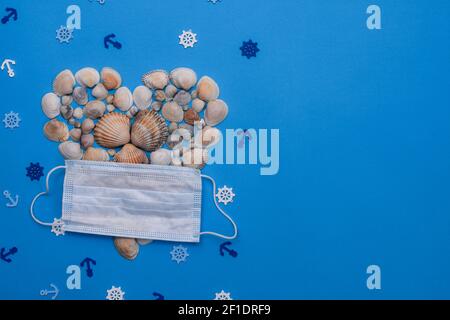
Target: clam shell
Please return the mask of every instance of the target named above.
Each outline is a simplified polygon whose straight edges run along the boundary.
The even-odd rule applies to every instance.
[[[71,118],[72,118],[73,114],[73,108],[71,106],[67,105],[62,105],[60,109],[61,116],[65,119],[67,120]]]
[[[126,115],[114,112],[105,115],[99,120],[95,127],[94,132],[95,141],[100,145],[106,148],[113,148],[121,146],[127,144],[130,140],[130,119]]]
[[[67,160],[79,160],[82,158],[83,154],[79,143],[74,142],[70,141],[68,141],[61,143],[58,147],[58,149],[61,155]]]
[[[84,160],[97,161],[109,161],[109,154],[104,149],[100,148],[89,147],[85,152],[82,159]]]
[[[134,145],[144,150],[149,151],[153,151],[159,148],[166,142],[168,135],[168,129],[165,121],[160,115],[153,111],[146,110],[142,110],[137,114],[136,119],[132,127],[131,132],[131,140]]]
[[[77,128],[74,128],[70,130],[69,134],[73,141],[77,141],[76,142],[80,140],[82,134],[81,129]]]
[[[194,125],[195,122],[200,121],[200,117],[197,112],[196,112],[192,109],[188,109],[184,114],[184,120],[187,124],[192,125]]]
[[[70,95],[66,95],[61,97],[61,101],[62,105],[70,105],[73,101],[73,97]]]
[[[156,165],[170,165],[172,161],[171,152],[170,150],[161,148],[160,149],[153,151],[150,155],[150,163]]]
[[[114,245],[119,254],[126,259],[131,260],[135,259],[139,252],[139,246],[136,240],[131,238],[114,238]]]
[[[167,96],[166,98],[165,91],[163,90],[156,90],[155,93],[155,98],[156,100],[161,102],[166,100]]]
[[[52,119],[56,117],[60,114],[61,103],[60,99],[56,94],[52,93],[47,93],[42,97],[41,104],[42,110],[45,115],[49,118]]]
[[[162,115],[168,120],[172,122],[180,122],[183,120],[184,114],[183,110],[176,102],[172,101],[165,103],[163,107],[162,108]]]
[[[48,139],[52,141],[59,142],[67,141],[69,137],[69,131],[67,125],[63,122],[60,121],[56,119],[53,119],[49,121],[44,125],[44,134]]]
[[[219,97],[220,91],[220,90],[216,82],[211,78],[207,76],[203,76],[199,81],[197,87],[197,92],[198,98],[199,98],[204,101],[208,101],[215,100]]]
[[[150,89],[148,87],[144,86],[137,86],[133,92],[133,96],[134,104],[141,110],[147,109],[151,105],[152,99],[152,93]]]
[[[109,67],[104,67],[101,71],[101,76],[102,82],[106,89],[110,90],[114,89],[118,89],[121,85],[122,81],[121,75],[114,69]]]
[[[162,103],[160,101],[156,101],[154,102],[153,102],[151,106],[153,110],[157,112],[161,110],[162,106]]]
[[[174,85],[170,84],[165,88],[164,92],[167,99],[168,97],[169,99],[174,97],[178,90]]]
[[[192,148],[194,149],[190,149],[183,152],[182,160],[183,166],[189,167],[197,169],[202,169],[205,165],[208,160],[208,154],[206,149],[198,148]]]
[[[93,89],[92,91],[92,95],[96,98],[100,100],[101,100],[105,99],[108,95],[109,94],[108,91],[102,83],[98,83]]]
[[[122,111],[128,111],[131,107],[133,103],[133,96],[130,90],[126,87],[121,87],[116,90],[116,91],[114,95],[113,103],[115,107],[116,107]]]
[[[138,244],[141,245],[147,245],[153,242],[153,240],[147,239],[137,239]]]
[[[95,86],[100,80],[100,76],[99,72],[95,69],[90,67],[85,67],[76,72],[75,77],[76,80],[81,86],[90,88]]]
[[[95,119],[102,117],[106,110],[106,106],[102,101],[96,100],[94,100],[87,103],[83,111],[84,115],[88,118]]]
[[[94,143],[94,136],[91,134],[83,134],[81,137],[80,141],[81,147],[85,149],[91,147]]]
[[[218,100],[214,100],[209,102],[206,108],[205,113],[205,120],[207,125],[210,126],[214,126],[218,124],[224,120],[228,114],[228,108],[227,104],[223,101],[219,99]]]
[[[82,122],[81,127],[83,134],[87,134],[89,133],[94,129],[95,125],[93,120],[88,118]]]
[[[177,68],[171,71],[170,76],[170,78],[172,82],[175,86],[179,88],[187,91],[189,90],[196,84],[197,80],[197,76],[195,72],[191,69],[190,68],[180,67],[182,68]]]
[[[205,106],[205,102],[202,100],[197,98],[192,101],[192,108],[195,112],[200,113],[203,109]]]
[[[89,98],[87,93],[86,88],[82,87],[76,87],[74,90],[72,95],[75,102],[79,105],[86,105],[86,102],[87,104]]]
[[[55,93],[59,96],[68,95],[72,93],[73,92],[73,88],[75,84],[75,78],[73,74],[70,70],[66,69],[59,73],[56,77],[53,82],[53,89]]]
[[[122,163],[143,164],[148,164],[149,161],[147,156],[144,151],[138,148],[132,144],[125,144],[119,152],[114,155],[114,161]]]
[[[142,76],[142,82],[143,82],[145,86],[149,87],[151,89],[164,89],[167,85],[169,81],[169,76],[167,72],[163,70],[156,70],[147,73]]]
[[[176,102],[181,106],[187,106],[191,101],[191,95],[189,92],[182,90],[181,90],[175,95],[174,100]]]

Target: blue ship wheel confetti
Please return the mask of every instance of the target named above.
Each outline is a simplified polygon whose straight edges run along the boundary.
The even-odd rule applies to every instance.
[[[258,47],[258,43],[256,42],[254,42],[250,39],[248,42],[244,41],[241,47],[240,48],[242,56],[244,56],[248,58],[249,59],[253,57],[256,57],[256,54],[260,51]]]
[[[26,168],[27,172],[26,176],[30,178],[32,182],[34,180],[35,180],[39,181],[43,174],[44,167],[40,166],[39,162],[35,164],[34,163],[30,163],[30,166]]]

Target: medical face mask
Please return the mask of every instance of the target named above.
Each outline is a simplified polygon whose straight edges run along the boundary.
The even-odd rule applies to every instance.
[[[237,237],[237,227],[233,220],[219,207],[215,195],[216,186],[214,181],[211,177],[203,175],[197,170],[185,167],[130,164],[123,163],[67,160],[64,166],[55,167],[48,174],[46,178],[46,191],[36,195],[31,204],[30,211],[32,218],[41,225],[50,226],[54,224],[44,222],[36,218],[34,211],[35,202],[40,197],[49,193],[49,179],[52,173],[60,169],[66,168],[64,183],[62,206],[62,227],[64,231],[121,237],[182,242],[200,242],[200,236],[208,234],[230,240]],[[202,178],[210,180],[213,185],[214,202],[217,208],[233,225],[234,233],[231,237],[212,232],[200,232],[201,212]]]

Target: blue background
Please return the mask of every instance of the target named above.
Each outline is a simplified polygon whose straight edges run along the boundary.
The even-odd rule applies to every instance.
[[[0,11],[9,6],[18,9],[19,19],[0,26],[0,58],[16,59],[15,78],[9,78],[4,70],[0,75],[0,115],[13,110],[21,114],[20,128],[13,130],[0,128],[1,154],[0,191],[7,189],[21,197],[17,208],[6,208],[6,199],[0,198],[0,247],[20,249],[10,264],[0,261],[0,299],[49,299],[38,294],[52,282],[59,287],[61,299],[104,299],[111,285],[121,286],[127,299],[153,299],[152,292],[162,293],[168,299],[211,299],[223,289],[235,299],[402,298],[450,298],[450,196],[450,114],[449,105],[450,3],[446,1],[284,0],[280,1],[226,0],[214,5],[205,0],[135,1],[107,0],[103,6],[94,1],[2,1]],[[133,88],[140,84],[140,75],[150,70],[189,66],[199,74],[212,76],[221,86],[221,96],[229,104],[230,114],[219,128],[280,128],[280,172],[274,176],[259,176],[259,165],[208,165],[203,172],[215,177],[219,185],[232,186],[237,196],[226,208],[238,223],[240,234],[232,246],[240,253],[237,258],[219,256],[220,240],[205,236],[199,245],[187,245],[190,255],[186,263],[177,264],[169,258],[173,243],[156,243],[143,247],[135,262],[126,261],[117,254],[110,238],[68,233],[60,238],[31,220],[28,209],[32,197],[44,188],[44,179],[30,182],[25,169],[31,162],[39,162],[47,170],[63,162],[56,145],[41,135],[46,119],[41,110],[40,98],[51,89],[53,77],[65,67],[75,71],[84,66],[112,66],[120,72],[126,86]],[[88,256],[97,261],[93,278],[87,278],[82,269],[82,290],[67,290],[65,269]],[[72,3],[81,7],[81,30],[75,30],[71,44],[60,44],[55,38],[55,30],[67,20],[66,9]],[[49,220],[60,215],[63,172],[52,180],[52,195],[39,203],[40,216]],[[230,227],[213,208],[209,184],[204,183],[203,228],[229,233]],[[382,8],[382,31],[369,31],[366,26],[366,8],[374,2]],[[382,268],[382,290],[369,291],[366,286],[366,267],[373,263]],[[239,46],[251,37],[261,49],[257,57],[249,60],[240,55]],[[178,45],[178,35],[189,28],[198,34],[198,43],[192,50]],[[120,50],[103,48],[103,37],[114,32],[124,47]]]

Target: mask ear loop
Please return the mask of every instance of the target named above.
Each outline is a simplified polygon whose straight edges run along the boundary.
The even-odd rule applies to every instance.
[[[54,172],[60,169],[64,169],[67,167],[63,166],[57,166],[49,171],[46,177],[46,191],[38,193],[33,199],[30,206],[30,212],[31,216],[36,223],[46,226],[52,226],[52,223],[47,223],[40,220],[35,216],[33,208],[35,203],[38,198],[44,195],[49,194],[49,179],[53,172]]]
[[[236,224],[230,216],[224,211],[220,207],[217,202],[216,197],[216,185],[215,181],[212,177],[205,175],[201,175],[201,177],[207,179],[211,181],[213,186],[213,194],[214,202],[216,207],[231,223],[234,229],[234,234],[231,236],[227,236],[214,232],[207,231],[198,233],[201,235],[211,235],[228,240],[232,240],[236,238],[238,233],[238,229]]]

